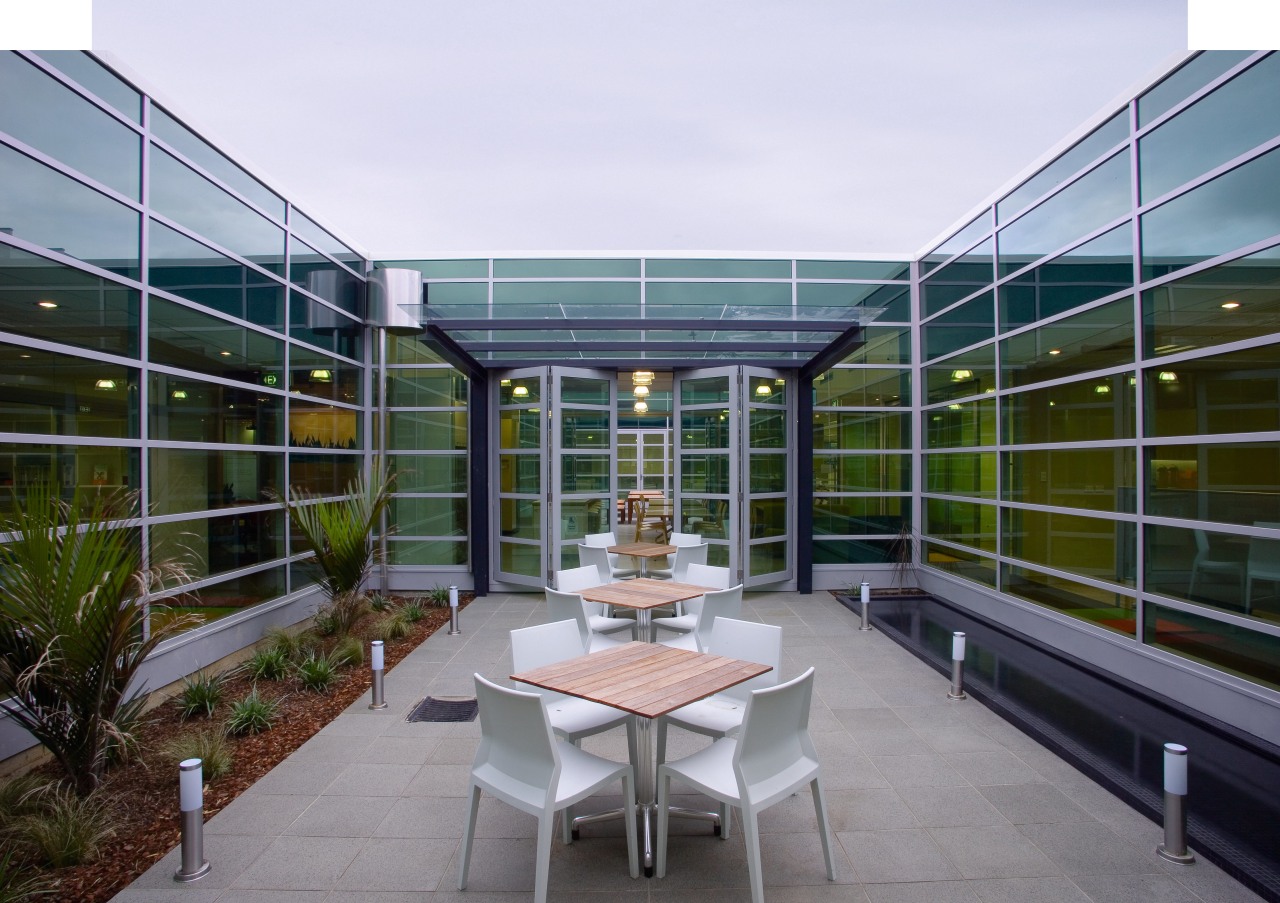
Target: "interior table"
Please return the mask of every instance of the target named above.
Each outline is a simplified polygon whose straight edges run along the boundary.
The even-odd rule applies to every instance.
[[[651,720],[771,670],[767,665],[647,643],[633,642],[510,676],[513,680],[617,708],[633,715],[636,731],[636,786],[641,818],[645,876],[653,876],[652,820],[656,807],[656,777],[651,738]],[[574,824],[616,817],[615,811],[576,819]]]
[[[637,579],[618,581],[578,591],[584,600],[614,606],[630,608],[636,611],[637,637],[653,642],[652,610],[702,596],[712,588],[672,581],[642,577]]]
[[[675,554],[676,546],[662,543],[635,542],[610,546],[606,548],[608,552],[640,558],[640,577],[646,577],[649,560]]]

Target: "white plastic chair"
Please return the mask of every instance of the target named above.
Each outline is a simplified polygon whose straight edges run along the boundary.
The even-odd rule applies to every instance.
[[[1251,614],[1254,589],[1255,581],[1275,583],[1280,589],[1280,540],[1252,536],[1249,540],[1246,568],[1244,607],[1244,614]],[[1254,522],[1253,526],[1265,528],[1280,528],[1280,523],[1266,522]]]
[[[1207,533],[1203,530],[1195,529],[1193,533],[1197,549],[1197,553],[1192,563],[1192,572],[1188,592],[1188,598],[1194,598],[1197,586],[1203,574],[1221,575],[1229,578],[1243,588],[1245,581],[1245,563],[1239,560],[1215,558]]]
[[[607,552],[607,547],[619,545],[615,533],[611,531],[602,533],[590,534],[585,536],[582,545],[594,548],[598,547],[606,549],[606,554],[608,559],[610,578],[615,579],[624,579],[637,576],[639,571],[634,565],[634,558],[631,567],[621,565],[621,556],[616,553]],[[582,559],[582,554],[580,549],[580,564],[586,565],[588,562]],[[600,582],[610,582],[606,578]]]
[[[472,767],[468,796],[469,801],[459,860],[458,889],[466,889],[476,820],[482,790],[538,819],[534,897],[535,903],[546,903],[554,813],[568,808],[621,778],[631,878],[639,877],[635,815],[635,783],[632,765],[615,762],[587,753],[566,742],[555,740],[540,694],[502,688],[474,674],[482,737]],[[572,842],[568,818],[564,818],[563,841]]]
[[[657,764],[665,762],[667,730],[671,726],[718,739],[735,734],[741,726],[748,698],[755,689],[777,685],[780,675],[782,644],[782,627],[722,617],[717,617],[712,627],[707,653],[768,665],[772,670],[714,695],[675,710],[657,719]],[[722,836],[728,837],[729,824],[722,823]]]
[[[637,569],[617,566],[615,561],[621,557],[608,551],[605,547],[579,544],[578,549],[580,566],[596,568],[598,579],[593,585],[605,584],[617,580],[633,578],[638,575]]]
[[[628,730],[628,750],[635,750],[634,720],[626,713],[611,707],[548,690],[533,688],[542,697],[552,729],[557,736],[577,746],[581,745],[581,740],[621,725]],[[546,624],[510,630],[514,672],[522,672],[587,654],[577,625],[573,621],[561,620]],[[629,760],[635,761],[634,753]]]
[[[634,619],[610,617],[607,606],[601,603],[583,600],[582,603],[587,614],[591,630],[596,633],[611,635],[627,630],[634,640],[636,623]],[[594,565],[555,571],[556,588],[562,592],[574,592],[612,582],[607,580],[600,580],[600,573]]]
[[[620,645],[625,641],[594,632],[591,628],[584,601],[579,594],[562,592],[548,588],[544,592],[548,607],[549,621],[573,621],[577,625],[582,645],[589,652],[594,652]]]
[[[686,577],[689,566],[693,564],[705,565],[709,549],[709,544],[705,543],[690,545],[679,545],[671,558],[671,566],[667,568],[649,568],[648,576],[657,579],[671,579],[677,582],[686,582]]]
[[[685,582],[697,586],[702,586],[719,589],[730,588],[732,578],[729,568],[695,563],[690,565],[686,573]]]
[[[669,827],[669,798],[672,778],[680,780],[722,804],[722,821],[729,806],[742,811],[752,903],[764,903],[758,813],[786,798],[806,783],[811,789],[829,880],[835,879],[830,832],[816,751],[808,729],[814,672],[811,666],[805,673],[787,683],[752,691],[738,736],[719,740],[690,756],[658,767],[657,830],[655,872],[658,878],[665,877]]]
[[[710,640],[712,626],[717,618],[737,618],[741,611],[743,595],[743,584],[728,589],[709,591],[701,597],[701,605],[695,616],[697,620],[691,632],[658,641],[663,645],[694,651],[706,651]],[[654,619],[654,625],[667,619]]]

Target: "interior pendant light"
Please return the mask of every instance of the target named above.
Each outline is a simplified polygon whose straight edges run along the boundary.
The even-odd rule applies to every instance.
[[[648,404],[642,400],[638,400],[633,404],[633,409],[636,413],[643,414],[648,411]]]
[[[512,390],[512,395],[517,398],[525,398],[529,395],[529,391],[527,387],[523,385],[516,385]]]
[[[642,384],[634,387],[633,395],[638,398],[643,399],[650,395],[650,387]]]
[[[770,387],[766,384],[762,383],[755,389],[755,395],[762,397],[766,397],[772,394]]]

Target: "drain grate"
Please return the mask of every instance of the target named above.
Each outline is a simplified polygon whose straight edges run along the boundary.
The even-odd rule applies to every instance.
[[[406,718],[407,722],[466,722],[475,720],[478,712],[478,705],[476,699],[467,697],[440,698],[428,696],[414,708]]]

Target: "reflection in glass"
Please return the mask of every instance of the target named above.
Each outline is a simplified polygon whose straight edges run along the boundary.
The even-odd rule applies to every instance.
[[[813,531],[815,535],[877,535],[896,536],[904,525],[910,521],[910,499],[906,497],[882,496],[878,497],[823,497],[815,501],[813,512]]]
[[[995,506],[947,499],[924,498],[925,525],[923,533],[934,538],[969,546],[993,553],[997,552],[997,516],[998,510]]]
[[[726,494],[730,491],[729,470],[729,459],[727,454],[686,454],[681,454],[681,492],[685,494]]]
[[[1004,387],[1016,387],[1131,363],[1135,355],[1132,299],[1122,299],[1012,336],[1001,341],[1002,383]]]
[[[153,372],[150,377],[150,439],[207,443],[229,443],[255,445],[278,445],[283,443],[283,418],[284,398],[280,396]]]
[[[792,305],[792,288],[789,282],[766,283],[732,282],[711,283],[707,282],[648,282],[645,289],[645,304],[648,316],[662,315],[679,317],[689,315],[683,308],[694,306],[716,309],[748,307],[769,307],[790,309]]]
[[[756,576],[784,572],[787,568],[787,542],[774,542],[753,545],[749,546],[749,561],[748,572],[750,576]]]
[[[1244,525],[1266,522],[1280,522],[1280,444],[1272,442],[1230,442],[1219,444],[1160,445],[1148,447],[1145,485],[1147,514]]]
[[[289,389],[296,394],[302,394],[354,404],[359,403],[363,368],[340,359],[326,355],[296,345],[290,348]]]
[[[997,205],[997,216],[1000,223],[1006,222],[1023,207],[1061,183],[1105,152],[1127,138],[1129,134],[1128,113],[1127,108],[1113,117],[1012,192]]]
[[[1133,261],[1132,230],[1129,224],[1122,225],[1040,265],[1025,271],[998,288],[1001,331],[1036,322],[1130,287],[1133,283]]]
[[[942,408],[936,408],[922,412],[925,430],[925,447],[930,449],[993,445],[996,441],[996,406],[994,398],[975,401],[954,403]]]
[[[922,546],[922,554],[925,561],[932,567],[937,568],[950,574],[994,588],[997,582],[997,566],[994,560],[977,554],[971,551],[952,548],[935,543],[924,542]]]
[[[844,358],[840,363],[853,365],[862,364],[909,364],[911,360],[911,333],[908,328],[869,326],[863,330],[864,344]],[[821,374],[815,381],[820,382]]]
[[[909,287],[904,285],[880,285],[860,283],[811,283],[801,282],[796,284],[796,317],[803,320],[822,319],[847,319],[856,314],[864,314],[869,309],[884,309],[876,319],[885,322],[909,319],[906,302],[909,297]]]
[[[499,404],[503,406],[537,403],[541,400],[541,377],[537,375],[524,375],[500,380],[499,389]]]
[[[388,421],[388,442],[391,449],[418,450],[461,450],[467,448],[467,417],[465,412],[417,412],[395,411],[385,415]]]
[[[249,383],[281,389],[284,344],[282,340],[158,297],[152,296],[149,302],[148,336],[150,361]]]
[[[520,543],[505,541],[500,541],[498,545],[500,571],[519,575],[539,578],[543,577],[542,554],[541,546],[537,543]]]
[[[541,427],[543,418],[539,410],[533,409],[515,409],[499,411],[499,448],[541,449]]]
[[[195,592],[181,593],[161,600],[151,605],[151,626],[153,630],[159,625],[176,616],[193,615],[205,624],[285,594],[287,590],[286,581],[286,566],[282,565],[204,587]]]
[[[729,402],[731,398],[729,376],[714,376],[710,377],[684,379],[680,381],[680,397],[682,406],[706,404],[721,404]]]
[[[1135,480],[1135,450],[1129,446],[1073,449],[1040,449],[1006,453],[1004,496],[1008,500],[1053,506],[1133,513],[1136,505]]]
[[[926,360],[946,355],[965,347],[991,338],[995,331],[993,293],[989,291],[931,320],[922,327],[922,343]]]
[[[640,259],[628,259],[589,258],[579,259],[552,258],[548,259],[514,258],[510,259],[494,259],[493,264],[495,278],[639,278],[641,274]],[[438,278],[454,278],[464,276],[488,276],[487,269],[468,268],[463,272],[463,265],[479,263],[484,261],[451,261],[458,266],[446,272],[439,272],[438,268],[426,274]]]
[[[853,279],[876,280],[904,280],[909,278],[909,263],[905,261],[883,260],[866,261],[850,260],[796,260],[796,275],[798,279]]]
[[[1280,686],[1280,638],[1185,612],[1148,603],[1144,608],[1144,641],[1166,651],[1248,679],[1276,689]]]
[[[363,269],[363,259],[352,249],[295,207],[291,213],[290,226],[293,234],[302,238],[314,248],[317,248],[360,273]]]
[[[1143,370],[1147,394],[1149,435],[1170,436],[1274,431],[1280,428],[1280,347],[1270,345]]]
[[[708,410],[710,411],[683,411],[681,417],[681,431],[682,447],[689,449],[704,448],[727,449],[730,441],[728,411]]]
[[[251,267],[217,252],[152,219],[149,223],[149,284],[185,298],[217,311],[283,332],[283,285]]]
[[[91,490],[90,499],[100,492],[140,487],[140,457],[138,448],[103,446],[82,446],[46,443],[2,443],[0,449],[0,503],[6,507],[12,502],[22,507],[29,487],[48,484],[59,487],[64,499],[70,501],[77,489],[83,492]]]
[[[561,444],[564,449],[606,449],[610,447],[612,436],[610,429],[611,416],[608,412],[565,410],[561,412]]]
[[[141,94],[84,52],[80,51],[36,50],[37,55],[137,124],[141,122]]]
[[[851,412],[839,412],[817,411],[814,415],[813,424],[814,450],[862,450],[907,449],[911,448],[910,415],[905,413]]]
[[[1004,439],[1009,444],[1093,441],[1109,441],[1134,438],[1136,431],[1134,412],[1136,388],[1127,374],[1089,379],[1021,392],[1005,396]]]
[[[110,363],[93,361],[39,350],[31,347],[0,343],[0,432],[117,438],[138,438],[138,370]]]
[[[941,269],[930,274],[929,278],[921,283],[922,314],[929,316],[989,285],[993,280],[994,240],[988,239],[976,248]]]
[[[357,361],[363,361],[363,327],[360,322],[295,291],[289,291],[290,322],[289,331],[292,338]],[[393,355],[400,340],[394,337],[389,337],[394,342]],[[392,359],[396,363],[412,363],[417,361]]]
[[[816,492],[905,492],[910,490],[910,478],[911,466],[910,458],[904,454],[850,454],[828,455],[817,453],[814,458],[814,487]]]
[[[500,491],[505,492],[536,494],[540,492],[542,479],[540,458],[533,455],[505,455],[500,455]]]
[[[996,388],[995,359],[995,346],[991,344],[978,347],[954,356],[925,369],[926,393],[927,403],[932,404],[964,397],[994,392]]]
[[[890,563],[894,561],[894,546],[896,539],[824,539],[812,541],[814,564],[867,564]]]
[[[293,446],[322,449],[359,449],[362,436],[362,418],[357,410],[291,399],[289,409],[289,444]]]
[[[609,405],[611,380],[603,379],[565,376],[561,383],[561,401],[570,404],[580,404]]]
[[[566,454],[561,457],[561,491],[567,493],[597,492],[608,491],[610,482],[610,459],[608,455]]]
[[[1004,588],[1007,592],[1058,612],[1131,637],[1135,635],[1136,625],[1135,620],[1136,604],[1132,597],[1110,590],[1106,590],[1020,566],[1006,564],[1002,566]]]
[[[362,458],[358,455],[350,455],[300,452],[289,452],[289,469],[290,486],[310,495],[326,497],[346,494],[361,472]]]
[[[961,229],[924,257],[921,262],[922,273],[927,273],[960,251],[970,247],[980,237],[991,229],[990,211],[988,210]]]
[[[791,260],[695,259],[657,259],[651,258],[646,260],[646,275],[650,278],[741,278],[790,279],[792,274]]]
[[[910,370],[836,368],[827,372],[814,382],[814,405],[821,406],[862,407],[903,406],[910,403]]]
[[[1005,508],[1003,514],[1005,551],[1007,555],[1060,570],[1130,586],[1134,584],[1133,564],[1135,560],[1134,531],[1129,523],[1081,515],[1025,509]]]
[[[781,449],[787,446],[787,433],[788,420],[784,411],[763,411],[754,409],[749,411],[749,447],[753,449]]]
[[[295,285],[332,304],[341,310],[353,315],[359,315],[362,283],[355,275],[295,238],[290,245],[290,279]]]
[[[787,514],[788,500],[784,498],[752,498],[748,506],[748,526],[750,538],[754,539],[785,536],[788,530],[788,521]]]
[[[264,210],[268,214],[278,220],[284,220],[285,205],[282,199],[233,161],[171,116],[164,110],[153,103],[151,107],[150,127],[154,135],[187,158]]]
[[[1249,56],[1251,52],[1241,51],[1206,51],[1200,53],[1141,96],[1138,101],[1139,126],[1145,126],[1189,96]]]
[[[457,497],[429,498],[397,496],[392,499],[389,511],[389,522],[400,536],[465,536],[467,531],[467,499]]]
[[[150,532],[153,557],[159,560],[182,560],[186,562],[191,579],[199,579],[266,562],[284,554],[284,512],[280,510],[259,510],[152,525]]]
[[[389,539],[387,545],[388,563],[394,565],[411,565],[444,566],[464,565],[468,563],[468,547],[466,542],[442,540],[421,540],[399,539],[393,537]]]
[[[284,455],[278,454],[203,448],[195,449],[151,447],[149,451],[150,506],[152,515],[175,514],[272,501],[284,493]]]
[[[426,455],[394,454],[389,457],[392,469],[397,476],[396,489],[401,492],[466,493],[468,486],[468,458],[464,455]]]
[[[956,453],[924,455],[926,491],[932,493],[969,496],[983,498],[994,498],[996,494],[996,454],[991,452],[978,453],[963,452]]]
[[[754,493],[767,493],[786,492],[788,488],[787,472],[788,468],[788,460],[786,454],[754,454],[750,456],[749,467],[750,471],[749,482],[749,492]]]

